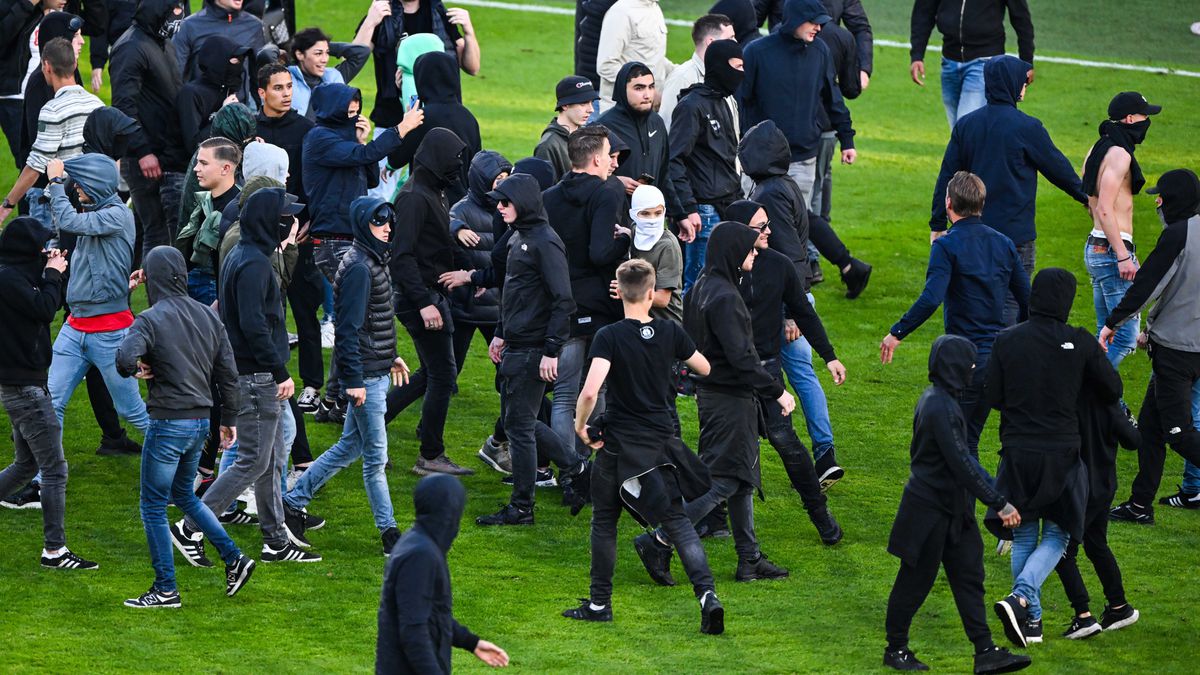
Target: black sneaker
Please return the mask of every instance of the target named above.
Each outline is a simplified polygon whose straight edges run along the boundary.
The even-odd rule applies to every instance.
[[[727,538],[731,537],[731,532],[729,528],[727,510],[723,502],[715,507],[695,526],[697,533],[700,538]]]
[[[660,543],[652,533],[643,533],[634,539],[634,546],[637,553],[652,580],[659,585],[666,586],[675,586],[676,582],[670,571],[670,565],[673,553],[673,548]]]
[[[1138,506],[1131,501],[1127,501],[1109,511],[1109,520],[1116,522],[1129,522],[1142,525],[1153,525],[1155,521],[1152,507],[1148,506]]]
[[[532,508],[522,508],[510,503],[505,505],[496,513],[477,517],[476,524],[485,526],[534,525],[534,516]]]
[[[1100,625],[1104,631],[1112,631],[1127,627],[1137,622],[1140,617],[1140,612],[1127,603],[1121,609],[1116,609],[1106,606],[1101,616]]]
[[[1103,629],[1093,616],[1083,617],[1076,616],[1070,625],[1062,634],[1064,638],[1075,640],[1086,639],[1102,632]]]
[[[256,517],[249,514],[243,509],[239,508],[232,512],[222,514],[218,516],[218,521],[225,525],[243,525],[258,524],[260,520]]]
[[[567,618],[584,621],[597,622],[611,622],[613,619],[611,604],[605,606],[602,610],[592,610],[590,599],[582,598],[578,607],[570,608],[562,612],[562,616]]]
[[[254,560],[243,554],[239,558],[233,565],[226,565],[226,595],[229,597],[236,595],[249,579],[254,571],[256,564]]]
[[[1200,509],[1200,493],[1185,493],[1180,485],[1177,494],[1166,497],[1160,498],[1158,503],[1164,505],[1176,508],[1191,509]]]
[[[585,506],[591,502],[590,481],[592,463],[584,460],[579,471],[573,475],[562,477],[562,504],[569,507],[572,516],[576,516]]]
[[[311,543],[305,538],[305,513],[290,506],[285,502],[283,505],[285,517],[284,522],[289,541],[296,546],[307,549],[311,547]]]
[[[753,561],[739,561],[736,572],[735,579],[740,582],[760,580],[782,579],[789,577],[789,571],[769,561],[764,554],[760,553],[757,559]]]
[[[992,646],[992,647],[974,656],[974,673],[978,675],[1013,672],[1021,670],[1031,665],[1032,660],[1029,656],[1014,654],[1002,647]]]
[[[215,481],[216,476],[212,473],[205,474],[198,472],[197,476],[193,484],[193,490],[197,497],[202,497],[212,485]]]
[[[340,401],[332,401],[328,399],[322,399],[319,404],[314,416],[315,422],[320,423],[344,424],[346,415],[346,409],[345,404]]]
[[[193,567],[213,568],[213,564],[205,555],[203,536],[203,532],[193,532],[186,526],[184,521],[180,520],[169,527],[172,539],[175,547]]]
[[[994,611],[1001,622],[1006,636],[1015,645],[1023,648],[1027,646],[1027,641],[1023,631],[1027,622],[1028,614],[1027,608],[1021,604],[1020,599],[1015,594],[1011,594],[994,604]]]
[[[724,631],[724,609],[714,591],[709,590],[704,593],[700,600],[701,608],[701,622],[700,633],[710,635],[721,635]]]
[[[816,528],[823,543],[827,546],[833,546],[842,540],[843,536],[843,531],[827,507],[823,507],[819,513],[810,513],[810,518]]]
[[[115,438],[102,438],[99,446],[96,452],[97,455],[106,456],[136,455],[141,453],[142,449],[141,445],[131,439],[127,435],[123,434],[119,437]]]
[[[926,671],[930,669],[926,664],[918,660],[915,654],[906,647],[894,649],[886,648],[883,657],[883,665],[896,670],[907,671]]]
[[[158,591],[152,586],[147,592],[136,598],[128,599],[123,602],[124,606],[134,608],[181,608],[181,602],[179,592],[167,593]]]
[[[308,512],[306,508],[301,510],[304,516],[304,531],[314,530],[318,530],[325,526],[326,522],[324,518],[314,515]]]
[[[822,283],[824,280],[823,272],[818,259],[812,259],[810,263],[811,274],[810,279],[810,285],[816,285]]]
[[[553,470],[547,467],[537,469],[535,476],[535,486],[543,488],[552,488],[558,486]],[[502,478],[502,483],[511,486],[515,483],[511,474]]]
[[[396,543],[400,538],[401,534],[397,527],[390,527],[381,532],[382,547],[384,556],[388,556]]]
[[[301,563],[318,562],[322,560],[320,555],[310,551],[306,551],[296,546],[289,542],[280,550],[274,550],[264,543],[260,560],[264,563],[287,562],[297,562]]]
[[[1027,644],[1034,644],[1043,642],[1043,627],[1041,619],[1036,619],[1028,618],[1023,628],[1023,633],[1025,637]]]
[[[830,488],[844,477],[845,473],[844,469],[837,464],[835,453],[835,449],[831,448],[815,461],[815,468],[822,493],[827,492]]]
[[[872,270],[872,265],[852,257],[849,271],[841,272],[841,279],[847,288],[845,296],[848,299],[856,299],[865,289],[869,281]]]
[[[40,499],[40,488],[38,484],[30,482],[25,488],[13,495],[0,499],[0,506],[11,509],[22,510],[30,510],[35,509],[40,510],[42,507]]]
[[[78,556],[69,550],[65,550],[62,554],[56,557],[47,557],[43,555],[40,562],[42,567],[50,569],[73,570],[93,570],[98,569],[99,565],[95,562],[86,560]]]

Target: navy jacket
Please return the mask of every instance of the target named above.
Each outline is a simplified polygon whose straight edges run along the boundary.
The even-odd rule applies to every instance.
[[[944,303],[944,325],[946,333],[965,337],[976,346],[981,357],[988,354],[998,333],[1005,328],[1003,314],[1006,299],[1010,290],[1019,304],[1019,321],[1027,318],[1030,283],[1012,241],[984,223],[978,216],[958,220],[946,235],[936,240],[932,246],[925,287],[918,299],[889,332],[898,338],[904,339],[918,328]]]
[[[1002,56],[988,61],[984,68],[987,106],[962,117],[955,126],[945,153],[934,192],[930,229],[938,232],[947,228],[945,205],[946,185],[956,171],[965,170],[978,175],[987,186],[987,198],[982,216],[987,223],[1019,245],[1036,240],[1035,207],[1038,172],[1081,204],[1088,203],[1080,179],[1071,163],[1057,148],[1040,120],[1019,111],[1016,106],[1031,65],[1014,57]]]

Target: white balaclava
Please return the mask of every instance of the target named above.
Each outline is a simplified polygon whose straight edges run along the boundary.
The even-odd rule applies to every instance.
[[[661,191],[653,185],[640,185],[632,194],[629,214],[634,224],[634,245],[638,250],[647,251],[651,249],[663,235],[664,231],[665,214],[661,217],[649,219],[640,217],[639,212],[646,209],[665,205],[665,200]]]

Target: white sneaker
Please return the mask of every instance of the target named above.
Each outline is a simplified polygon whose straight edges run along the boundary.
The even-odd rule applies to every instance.
[[[1200,36],[1200,21],[1199,21],[1192,24],[1190,28],[1191,32],[1195,35]]]
[[[321,343],[322,349],[333,349],[335,341],[335,337],[334,326],[332,322],[326,322],[321,324]]]
[[[244,491],[238,498],[238,501],[241,501],[245,503],[245,512],[251,515],[258,515],[255,491],[253,485]]]
[[[308,414],[315,414],[320,402],[320,393],[316,388],[306,386],[302,391],[297,401],[297,408],[302,412]]]
[[[286,487],[289,492],[293,489],[300,478],[303,475],[304,471],[295,469],[291,469],[286,476]]]

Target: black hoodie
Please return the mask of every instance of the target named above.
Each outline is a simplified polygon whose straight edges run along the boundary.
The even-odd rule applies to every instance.
[[[142,134],[142,130],[140,124],[115,107],[105,106],[92,111],[86,119],[83,131],[84,144],[83,151],[87,153],[99,153],[118,161],[126,156],[130,142]]]
[[[753,248],[759,233],[744,224],[727,221],[717,224],[708,240],[705,265],[701,276],[684,298],[684,327],[697,346],[698,351],[705,355],[711,364],[711,373],[698,386],[719,391],[727,395],[748,397],[756,395],[776,400],[783,392],[783,384],[765,370],[755,347],[751,316],[739,290],[742,263]]]
[[[501,321],[495,333],[513,347],[542,349],[544,356],[557,358],[570,334],[570,318],[577,309],[571,293],[570,277],[564,243],[548,223],[542,201],[540,187],[534,177],[524,174],[514,174],[500,184],[496,190],[509,199],[517,211],[517,219],[512,225],[512,235],[508,238],[501,306]]]
[[[759,27],[762,22],[756,14],[755,7],[751,0],[718,0],[709,10],[709,14],[718,14],[726,16],[731,20],[737,42],[744,47],[754,40],[760,37]]]
[[[771,222],[771,233],[768,240],[769,247],[788,257],[796,266],[806,289],[811,285],[811,269],[808,263],[807,245],[809,237],[808,207],[803,195],[795,181],[788,174],[791,154],[786,136],[778,128],[772,120],[764,120],[746,132],[738,146],[738,157],[744,171],[756,184],[749,198],[763,205]]]
[[[239,404],[236,366],[225,328],[212,309],[188,296],[187,282],[188,272],[182,254],[173,246],[157,246],[148,253],[143,264],[149,309],[139,314],[117,351],[116,370],[125,378],[137,373],[139,360],[151,367],[155,377],[147,381],[148,391],[147,411],[152,419],[208,419],[213,404],[212,387],[216,386],[221,392],[221,425],[235,426]]]
[[[0,384],[18,386],[45,386],[52,355],[50,324],[63,304],[65,284],[59,272],[45,268],[46,259],[41,252],[51,234],[38,220],[29,217],[18,217],[0,231],[0,313],[6,326],[0,333]]]
[[[443,128],[432,128],[424,137],[414,157],[411,176],[398,193],[395,203],[397,218],[392,235],[393,246],[390,265],[395,286],[395,306],[398,315],[412,314],[429,305],[439,305],[442,292],[438,278],[444,272],[460,269],[455,263],[465,260],[449,231],[449,203],[445,193],[447,186],[458,179],[465,145],[453,132]]]
[[[225,99],[231,94],[236,93],[242,82],[243,62],[251,56],[225,36],[216,35],[206,39],[198,57],[199,76],[183,85],[177,97],[177,112],[183,141],[188,149],[194,150],[201,141],[209,137],[212,116],[221,108]],[[235,64],[229,61],[235,58],[239,61]]]
[[[719,213],[724,213],[724,208],[741,196],[740,177],[735,164],[738,145],[736,121],[725,98],[733,92],[718,91],[710,82],[716,66],[706,52],[706,81],[684,90],[672,116],[670,135],[670,176],[682,212],[688,214],[696,213],[698,204],[715,205]]]
[[[430,52],[417,58],[413,67],[414,76],[420,95],[421,106],[424,111],[424,122],[406,137],[404,145],[389,155],[388,160],[391,167],[402,167],[412,162],[416,151],[428,130],[440,127],[451,131],[466,145],[457,180],[447,186],[447,196],[451,205],[466,195],[468,183],[468,173],[471,161],[482,148],[479,125],[471,111],[462,104],[460,68],[455,58],[444,52]]]
[[[630,237],[623,234],[614,238],[614,226],[625,203],[625,193],[620,183],[584,173],[570,172],[542,195],[545,211],[550,223],[563,242],[566,251],[572,292],[577,308],[571,327],[572,336],[591,336],[600,328],[621,319],[623,315],[620,301],[610,297],[609,284],[615,277],[616,267],[629,256]]]
[[[492,265],[492,253],[496,243],[496,221],[504,222],[498,216],[495,202],[487,196],[500,173],[512,173],[513,166],[499,152],[484,150],[474,156],[468,174],[468,194],[450,208],[450,234],[463,249],[462,253],[469,262],[467,268],[473,270],[488,270]],[[451,290],[451,307],[455,319],[479,325],[494,326],[499,317],[499,299],[496,290],[485,286],[484,294],[476,296],[476,288],[470,285]],[[478,243],[468,248],[458,242],[458,232],[467,228],[480,237]]]
[[[156,155],[163,171],[183,172],[191,154],[183,145],[176,105],[182,84],[174,50],[170,42],[159,36],[158,31],[179,0],[142,0],[138,3],[133,25],[114,45],[109,62],[113,105],[142,125],[143,134],[131,141],[128,156],[135,159],[151,154]]]
[[[255,192],[245,203],[240,216],[241,240],[223,260],[219,277],[222,281],[219,303],[221,317],[226,327],[237,364],[239,374],[246,375],[263,372],[270,372],[279,384],[291,378],[286,367],[290,357],[283,299],[275,274],[271,256],[280,244],[280,218],[285,202],[285,191],[280,188],[266,188]]]
[[[474,651],[480,639],[453,618],[451,579],[446,557],[458,532],[467,494],[458,479],[446,474],[424,477],[414,488],[415,523],[395,544],[386,564],[378,618],[376,673],[425,675],[451,672],[451,647]]]
[[[32,57],[29,47],[30,36],[42,18],[42,8],[40,4],[33,4],[27,0],[0,0],[0,68],[0,96],[7,96],[19,94],[21,90],[22,80],[26,75],[29,61]]]

